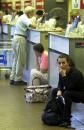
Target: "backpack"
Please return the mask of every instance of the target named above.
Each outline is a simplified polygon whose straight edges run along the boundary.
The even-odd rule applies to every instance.
[[[54,126],[58,125],[63,122],[63,118],[64,112],[65,102],[64,97],[60,96],[56,97],[55,99],[51,99],[47,104],[42,115],[42,120],[44,124],[51,125],[56,125]]]

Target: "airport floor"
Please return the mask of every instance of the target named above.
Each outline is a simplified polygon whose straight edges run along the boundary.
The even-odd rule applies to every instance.
[[[47,126],[42,123],[41,119],[41,115],[45,105],[44,103],[26,103],[24,96],[25,93],[24,88],[23,86],[13,86],[9,84],[9,80],[7,80],[3,78],[4,79],[0,79],[0,130],[69,130],[69,129],[61,127],[51,126]],[[81,123],[74,119],[72,124],[74,126],[76,126],[76,130],[83,130],[84,126],[81,125]]]
[[[13,86],[9,84],[9,80],[6,80],[5,78],[1,78],[3,79],[0,79],[0,130],[69,130],[69,128],[67,129],[68,128],[64,128],[53,126],[47,126],[43,124],[41,120],[41,116],[43,109],[45,105],[44,103],[26,103],[24,96],[25,93],[24,88],[23,86]],[[73,122],[73,126],[76,126],[76,128],[80,128],[75,130],[82,130],[83,126],[78,121],[74,119]]]
[[[43,103],[37,104],[39,103],[34,103],[30,104],[29,102],[29,104],[25,102],[24,93],[24,87],[22,86],[13,86],[9,84],[9,80],[1,79],[0,82],[0,130],[52,130],[50,129],[55,130],[64,130],[63,128],[53,127],[47,126],[42,124],[41,120],[41,116],[44,106],[44,104]],[[66,130],[68,130],[67,128]]]

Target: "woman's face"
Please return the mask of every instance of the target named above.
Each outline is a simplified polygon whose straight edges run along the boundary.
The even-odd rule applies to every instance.
[[[42,54],[37,51],[35,51],[35,54],[37,57],[42,56],[40,55]]]
[[[68,62],[67,62],[66,58],[58,58],[58,62],[57,60],[59,67],[59,69],[68,70],[69,66],[70,67]]]

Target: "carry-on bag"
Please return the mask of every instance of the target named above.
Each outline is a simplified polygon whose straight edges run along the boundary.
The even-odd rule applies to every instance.
[[[47,104],[42,115],[42,120],[44,124],[56,126],[62,123],[63,121],[64,116],[63,118],[64,114],[65,102],[64,97],[60,96],[56,97],[55,99],[51,99]]]
[[[47,85],[31,86],[29,86],[25,89],[26,93],[25,95],[26,101],[27,102],[31,103],[35,103],[40,102],[40,103],[45,102],[48,100],[48,97],[50,90],[51,87],[47,84]]]

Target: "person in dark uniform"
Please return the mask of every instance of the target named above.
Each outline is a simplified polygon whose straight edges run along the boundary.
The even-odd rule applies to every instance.
[[[65,127],[70,127],[71,123],[70,119],[71,117],[71,110],[72,102],[81,103],[79,102],[84,102],[84,79],[83,75],[79,70],[75,68],[75,66],[73,62],[69,56],[65,54],[63,54],[59,56],[57,60],[59,67],[59,80],[58,87],[54,89],[53,90],[51,95],[53,99],[54,98],[57,96],[62,96],[60,95],[64,96],[65,100],[65,105],[64,116],[63,123],[59,125]]]

